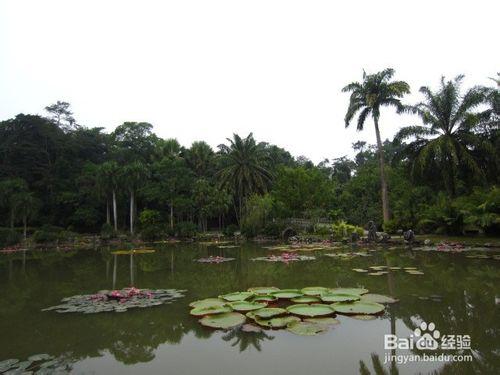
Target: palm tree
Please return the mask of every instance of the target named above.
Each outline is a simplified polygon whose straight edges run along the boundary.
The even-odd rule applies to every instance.
[[[186,156],[186,160],[190,168],[195,172],[198,177],[204,177],[209,175],[210,169],[213,163],[214,153],[212,149],[206,142],[202,141],[195,141],[191,146],[189,150],[187,150]]]
[[[230,188],[234,192],[237,204],[235,210],[238,222],[240,222],[244,199],[254,193],[266,192],[272,177],[270,172],[264,167],[266,155],[263,144],[257,144],[251,132],[245,139],[236,134],[233,135],[233,139],[227,138],[229,145],[221,144],[219,148],[222,160],[222,167],[217,174],[221,179],[221,184]]]
[[[134,233],[134,221],[136,210],[136,193],[139,187],[143,184],[145,179],[149,176],[149,171],[146,166],[142,162],[136,161],[126,166],[123,171],[124,179],[128,188],[130,195],[130,232],[132,236]]]
[[[114,229],[116,231],[118,230],[117,215],[117,206],[116,195],[121,176],[120,169],[119,165],[114,161],[109,161],[100,165],[98,172],[99,177],[98,179],[101,189],[105,189],[109,194],[111,192],[113,209]],[[107,208],[109,213],[109,206],[107,202]],[[110,214],[107,214],[108,219]]]
[[[483,153],[495,155],[494,147],[484,138],[473,132],[489,115],[484,112],[477,112],[473,110],[485,101],[485,90],[478,87],[471,88],[462,96],[460,92],[460,87],[463,76],[459,75],[454,80],[446,81],[442,76],[440,88],[435,92],[425,86],[419,89],[426,99],[410,109],[421,118],[423,125],[409,126],[402,128],[394,139],[398,141],[403,141],[410,138],[414,140],[405,146],[405,151],[411,161],[413,172],[422,174],[428,167],[433,166],[442,174],[444,184],[449,194],[453,196],[456,192],[456,183],[459,172],[472,172],[471,176],[480,177],[484,175],[483,170],[474,157],[474,153]]]
[[[0,207],[4,207],[5,209],[9,211],[9,224],[11,229],[14,229],[15,220],[17,207],[17,203],[15,197],[22,193],[28,192],[28,187],[26,181],[20,178],[9,178],[7,179],[3,179],[0,183]]]
[[[350,100],[347,112],[345,118],[345,125],[347,128],[358,111],[357,131],[363,130],[365,122],[368,116],[372,117],[374,122],[379,158],[380,173],[383,216],[384,222],[390,219],[387,184],[385,170],[385,162],[380,133],[379,128],[380,108],[384,106],[393,106],[400,112],[404,110],[404,107],[399,99],[410,92],[409,85],[403,81],[390,81],[396,71],[389,68],[380,72],[368,75],[363,71],[363,82],[353,82],[343,88],[342,92],[351,92]]]
[[[41,204],[41,202],[30,192],[25,191],[17,193],[13,196],[13,203],[16,208],[17,213],[21,216],[23,224],[23,234],[25,241],[27,237],[27,225],[28,219],[33,217],[38,211]]]

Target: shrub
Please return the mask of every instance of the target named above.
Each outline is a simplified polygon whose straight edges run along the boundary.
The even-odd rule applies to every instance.
[[[44,225],[34,233],[33,237],[34,243],[47,243],[54,242],[58,240],[63,239],[64,237],[63,229],[55,226],[48,225]]]
[[[238,226],[234,224],[231,224],[227,226],[223,229],[223,234],[226,236],[234,236],[234,233],[239,231],[239,227]]]
[[[333,232],[335,239],[342,240],[340,239],[348,238],[355,232],[361,236],[365,233],[364,232],[363,228],[353,225],[349,224],[344,221],[340,221],[338,222],[333,224],[332,227]]]
[[[111,224],[105,223],[104,223],[101,228],[101,238],[104,239],[110,239],[115,237],[116,235],[114,228]]]
[[[165,229],[162,220],[160,212],[153,210],[147,209],[142,211],[139,217],[139,222],[141,237],[146,240],[153,240],[161,238],[165,235]]]
[[[187,238],[196,236],[197,230],[197,225],[191,222],[180,222],[176,224],[175,228],[176,236],[184,238]]]
[[[394,234],[399,230],[397,229],[402,229],[402,227],[399,222],[399,221],[395,219],[391,219],[383,223],[383,229],[386,233],[390,234]]]
[[[0,228],[0,246],[11,246],[16,244],[20,242],[22,237],[21,234],[10,228]]]
[[[314,227],[314,234],[321,235],[326,236],[324,235],[329,235],[332,233],[332,229],[330,225],[328,224],[317,223]]]
[[[263,231],[264,235],[268,236],[279,237],[280,237],[285,228],[286,227],[284,223],[276,222],[269,222],[264,226]]]

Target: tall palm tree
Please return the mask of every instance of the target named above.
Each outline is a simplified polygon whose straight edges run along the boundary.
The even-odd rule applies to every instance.
[[[108,161],[100,165],[98,173],[100,175],[98,180],[102,187],[102,189],[106,189],[110,193],[112,197],[113,212],[114,226],[114,230],[117,231],[118,230],[117,213],[117,202],[116,197],[118,186],[120,182],[121,176],[121,169],[119,165],[114,161]]]
[[[130,196],[130,232],[133,236],[134,232],[134,222],[136,210],[136,193],[139,187],[143,184],[145,179],[149,176],[149,171],[145,164],[139,161],[136,161],[126,166],[123,170],[124,182],[125,180]]]
[[[221,184],[230,188],[234,192],[236,205],[235,210],[238,222],[240,222],[244,200],[253,193],[266,192],[272,177],[271,173],[264,167],[266,156],[265,150],[262,144],[256,142],[251,132],[245,139],[236,134],[233,135],[233,139],[228,138],[229,145],[221,144],[219,148],[222,160],[222,167],[217,174],[221,179]]]
[[[373,118],[375,129],[379,159],[383,216],[384,222],[390,219],[388,192],[385,169],[385,161],[379,127],[380,109],[384,106],[394,106],[399,113],[405,109],[400,100],[404,95],[410,92],[409,85],[403,81],[390,81],[395,73],[394,69],[389,68],[380,72],[369,75],[363,72],[363,82],[353,82],[343,88],[342,92],[351,92],[349,104],[345,119],[345,126],[348,127],[356,114],[358,113],[357,130],[359,131],[363,130],[366,119],[370,116]]]
[[[423,125],[409,126],[402,128],[394,138],[399,141],[410,139],[414,140],[405,146],[405,150],[412,164],[413,172],[421,174],[431,166],[441,173],[446,188],[449,194],[453,196],[456,192],[456,183],[459,172],[470,172],[473,177],[480,177],[484,175],[482,168],[475,159],[474,153],[495,153],[493,146],[483,137],[478,136],[474,131],[489,115],[484,112],[473,111],[486,100],[485,90],[478,87],[471,88],[463,95],[459,92],[463,76],[461,75],[447,82],[443,76],[439,88],[436,92],[425,86],[419,89],[426,99],[410,109],[421,118]]]
[[[211,167],[213,164],[214,157],[214,153],[212,149],[206,142],[202,141],[197,141],[192,143],[191,147],[187,150],[186,155],[186,160],[190,168],[195,172],[198,177],[205,177],[209,175]]]
[[[40,206],[41,206],[41,202],[36,198],[32,192],[24,191],[15,194],[12,199],[13,199],[13,203],[16,208],[17,214],[21,216],[23,224],[23,236],[26,241],[27,235],[27,225],[28,219],[33,217],[38,211]]]

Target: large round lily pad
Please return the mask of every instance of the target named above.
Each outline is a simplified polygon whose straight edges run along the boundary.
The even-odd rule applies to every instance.
[[[304,319],[304,322],[307,322],[319,324],[328,325],[328,326],[340,324],[340,321],[331,317],[317,317],[315,318],[308,318]]]
[[[258,310],[253,313],[253,316],[256,317],[263,319],[266,319],[281,315],[286,314],[288,313],[286,309],[280,308],[263,308]]]
[[[313,304],[309,305],[305,304],[295,304],[287,307],[288,312],[297,315],[310,317],[323,316],[330,315],[334,313],[334,311],[330,305],[318,304]]]
[[[307,296],[319,296],[319,295],[328,291],[328,288],[324,287],[307,287],[302,289],[301,288],[301,293]]]
[[[270,295],[257,295],[253,297],[252,298],[251,300],[255,302],[273,302],[277,300],[278,299],[276,296]]]
[[[230,302],[241,301],[245,300],[249,298],[254,295],[252,292],[233,292],[235,293],[231,293],[219,296],[219,298],[221,298],[225,300]]]
[[[239,301],[228,303],[228,304],[233,310],[238,311],[249,311],[261,309],[267,306],[267,305],[268,304],[259,302]]]
[[[234,312],[228,312],[224,313],[215,315],[208,315],[203,318],[199,320],[200,324],[209,327],[222,329],[226,329],[238,326],[242,324],[246,321],[246,317],[240,313]]]
[[[370,291],[364,288],[332,288],[334,289],[330,289],[330,293],[334,293],[336,294],[340,293],[353,294],[361,295],[365,294],[369,292]]]
[[[381,312],[385,309],[384,305],[378,303],[370,302],[358,301],[353,303],[339,302],[335,303],[330,306],[337,312],[347,314],[376,314]]]
[[[315,323],[307,322],[295,322],[288,325],[287,328],[288,331],[298,335],[305,336],[313,336],[327,331],[327,327],[324,325]]]
[[[206,299],[194,301],[189,304],[190,307],[197,308],[213,307],[225,305],[227,302],[219,298],[206,298]]]
[[[233,309],[229,306],[211,306],[207,307],[203,307],[195,308],[190,311],[190,314],[194,316],[200,316],[218,314],[227,313],[232,312]]]
[[[359,300],[361,298],[360,295],[356,294],[340,293],[327,293],[321,295],[321,300],[324,302],[351,302]]]
[[[284,289],[279,291],[273,292],[270,294],[278,298],[283,299],[289,299],[299,297],[303,295],[298,289]]]
[[[392,297],[378,294],[377,294],[370,293],[366,294],[361,297],[361,301],[368,302],[373,302],[383,304],[390,304],[398,302],[399,300]]]
[[[300,322],[300,318],[299,318],[295,316],[285,316],[281,317],[276,317],[269,319],[261,319],[257,317],[256,316],[255,322],[260,325],[265,327],[274,328],[281,328],[285,327],[290,324],[297,322]]]
[[[320,298],[319,298],[315,296],[303,296],[299,297],[293,298],[292,297],[291,302],[296,303],[316,303],[321,302]]]
[[[248,288],[248,292],[250,292],[259,295],[268,295],[271,293],[279,290],[279,288],[275,287],[251,287],[253,288]]]

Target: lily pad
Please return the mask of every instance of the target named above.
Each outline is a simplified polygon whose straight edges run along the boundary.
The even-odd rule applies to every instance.
[[[360,299],[360,295],[356,294],[340,293],[327,293],[321,295],[321,300],[324,302],[351,302],[356,301]]]
[[[16,365],[19,361],[18,359],[8,359],[0,362],[0,372],[3,372],[8,370]]]
[[[190,311],[190,314],[194,316],[199,316],[210,315],[226,313],[232,312],[232,308],[229,306],[212,306],[208,307],[205,307],[195,308]]]
[[[28,360],[35,362],[37,361],[48,360],[53,358],[51,355],[47,354],[36,354],[29,357],[28,356]]]
[[[305,336],[314,336],[323,332],[327,331],[327,327],[324,325],[315,323],[307,322],[295,322],[287,325],[287,331],[291,332],[298,335]]]
[[[330,306],[337,312],[347,314],[377,314],[381,312],[385,309],[384,305],[374,302],[358,301],[353,303],[339,302],[335,303]]]
[[[249,311],[261,309],[267,306],[267,304],[265,303],[256,302],[242,301],[235,301],[227,304],[234,310],[237,311]]]
[[[316,303],[321,302],[321,299],[315,296],[306,296],[308,295],[304,296],[293,298],[292,297],[291,302],[298,303]]]
[[[424,275],[424,272],[423,272],[416,270],[406,270],[407,273],[413,275]]]
[[[257,333],[262,332],[262,328],[259,327],[259,326],[252,324],[245,324],[241,327],[241,331],[249,333]]]
[[[365,294],[369,292],[369,290],[364,288],[334,288],[329,290],[331,294],[332,293],[337,294],[341,293],[350,294],[354,294],[361,295]]]
[[[271,294],[271,293],[279,290],[279,288],[275,287],[251,287],[253,288],[248,288],[247,291],[258,295],[267,295]]]
[[[278,299],[276,296],[270,295],[257,295],[252,298],[252,301],[257,302],[273,302],[277,300]]]
[[[259,310],[258,310],[253,313],[254,318],[257,317],[262,319],[266,319],[281,315],[286,314],[288,313],[286,309],[280,308],[263,308]]]
[[[377,272],[372,272],[368,273],[368,275],[373,276],[381,276],[386,274],[389,272],[383,271],[379,271]]]
[[[340,324],[340,321],[336,319],[329,317],[319,317],[315,318],[308,318],[304,319],[304,322],[307,322],[319,324],[328,325],[328,326]]]
[[[373,302],[383,304],[390,304],[394,303],[399,302],[399,300],[392,297],[378,294],[369,293],[367,294],[366,294],[361,297],[361,301],[368,302]]]
[[[352,270],[359,273],[365,273],[369,272],[369,271],[365,269],[353,268]]]
[[[270,294],[278,298],[285,299],[290,299],[302,296],[303,294],[297,289],[286,289],[278,291],[277,291]]]
[[[299,318],[295,316],[285,316],[281,317],[276,317],[269,319],[261,319],[257,317],[256,316],[255,322],[260,325],[265,327],[274,328],[281,328],[285,327],[290,324],[297,322],[300,322],[300,318]]]
[[[334,312],[330,305],[318,304],[313,304],[309,305],[305,304],[298,304],[287,307],[288,312],[296,315],[309,317],[324,316],[333,314]]]
[[[231,293],[219,296],[219,298],[221,298],[227,301],[232,302],[239,301],[243,301],[249,298],[254,295],[252,292],[233,292],[235,293]]]
[[[323,293],[329,290],[325,287],[307,287],[302,289],[301,288],[301,293],[307,296],[318,296]]]
[[[227,302],[219,298],[208,298],[206,299],[194,301],[189,304],[190,307],[197,308],[202,308],[211,307],[222,306],[226,304]]]
[[[137,249],[133,250],[119,250],[111,252],[111,254],[116,255],[122,255],[141,254],[153,253],[156,251],[153,249]]]
[[[226,329],[238,326],[242,324],[246,321],[246,317],[242,314],[237,312],[226,312],[228,313],[223,313],[215,315],[208,315],[198,321],[203,325],[212,328]]]

